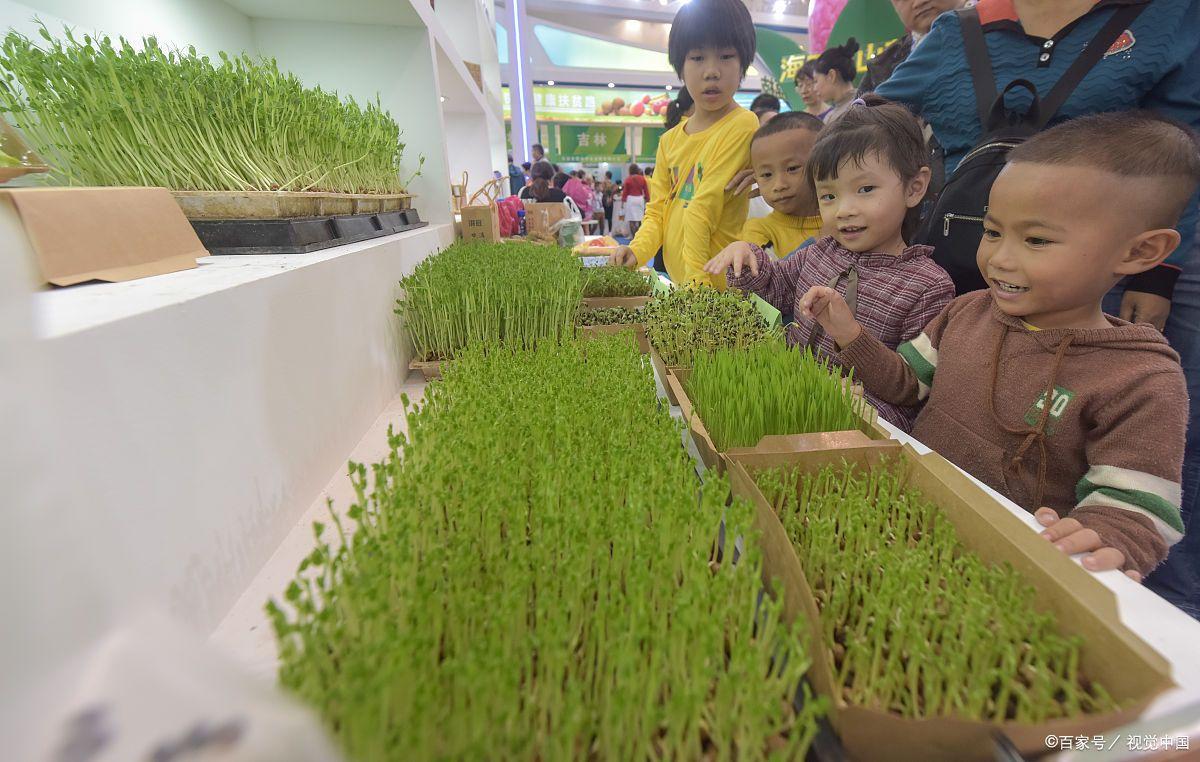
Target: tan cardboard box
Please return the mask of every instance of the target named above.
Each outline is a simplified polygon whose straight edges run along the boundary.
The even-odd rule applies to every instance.
[[[113,187],[109,188],[19,188],[0,191],[0,198],[17,212],[35,255],[39,272],[46,283],[63,287],[93,280],[118,282],[194,268],[197,258],[209,255],[168,190],[162,188]]]
[[[1024,755],[1035,756],[1047,752],[1046,736],[1093,736],[1136,719],[1154,696],[1172,686],[1169,663],[1118,621],[1115,596],[1089,573],[1051,545],[955,467],[936,454],[920,456],[908,445],[898,451],[886,448],[793,453],[736,453],[726,457],[734,493],[754,502],[755,523],[764,551],[764,580],[776,595],[783,595],[786,617],[802,616],[807,626],[813,662],[807,676],[818,693],[832,698],[830,720],[853,759],[896,762],[993,759],[993,732],[1002,732]],[[961,542],[989,564],[1009,563],[1036,589],[1035,607],[1055,615],[1060,633],[1082,636],[1080,673],[1100,682],[1124,708],[1115,712],[1035,724],[993,723],[948,718],[908,719],[869,707],[848,705],[834,694],[833,655],[824,641],[817,604],[801,561],[781,521],[754,482],[755,470],[791,465],[809,473],[845,461],[868,469],[899,457],[909,483],[940,508],[955,527]]]

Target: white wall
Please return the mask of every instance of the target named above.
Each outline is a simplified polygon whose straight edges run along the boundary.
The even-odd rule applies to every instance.
[[[408,172],[415,171],[420,154],[426,158],[422,173],[409,188],[419,196],[415,205],[424,217],[435,222],[450,222],[451,215],[448,200],[449,175],[446,164],[444,128],[436,89],[424,84],[437,79],[429,36],[424,28],[255,19],[252,24],[255,47],[260,53],[277,58],[281,67],[298,75],[306,84],[320,84],[361,100],[372,99],[378,91],[382,105],[391,112],[403,130],[402,140],[406,143],[405,167]]]
[[[220,0],[27,0],[23,3],[0,0],[0,28],[14,27],[30,35],[36,27],[31,20],[37,15],[57,34],[63,22],[82,31],[121,35],[136,41],[147,35],[156,35],[162,42],[177,46],[195,45],[199,50],[210,55],[222,50],[233,51],[252,50],[252,41],[249,18]]]

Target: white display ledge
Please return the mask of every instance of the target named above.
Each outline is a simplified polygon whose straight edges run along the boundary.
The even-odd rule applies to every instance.
[[[245,256],[240,255],[198,257],[196,269],[117,283],[95,283],[41,292],[34,297],[39,338],[52,338],[183,303],[284,273],[372,251],[406,248],[423,256],[424,244],[429,243],[438,249],[454,240],[452,225],[441,224],[305,254]]]
[[[39,521],[40,535],[55,554],[54,577],[78,581],[71,604],[57,608],[52,629],[65,634],[62,650],[87,643],[138,610],[161,610],[206,636],[212,632],[334,473],[343,472],[347,455],[406,382],[411,350],[395,309],[400,280],[423,260],[454,240],[453,226],[442,224],[304,255],[205,258],[197,269],[122,283],[80,286],[32,295],[39,336],[29,363],[43,370],[31,403],[46,431],[49,469],[64,495]],[[30,599],[39,600],[39,588],[30,587]]]
[[[313,549],[312,521],[328,523],[330,513],[325,498],[333,499],[333,510],[344,517],[355,496],[345,472],[334,478],[293,529],[209,639],[254,673],[273,680],[278,661],[273,632],[262,607],[270,597],[278,598],[295,575],[301,559]],[[1200,624],[1139,584],[1117,571],[1094,574],[1116,596],[1121,622],[1169,661],[1177,688],[1163,694],[1143,713],[1143,721],[1162,717],[1179,708],[1200,701]],[[389,425],[405,431],[401,405],[398,398],[375,422],[350,457],[357,462],[375,463],[387,455],[386,431]],[[1041,530],[1032,515],[981,483],[981,486],[1034,530]],[[922,454],[931,450],[884,421],[879,421],[896,440],[910,444]],[[416,374],[411,375],[404,389],[410,400],[420,400],[425,382]],[[700,459],[686,430],[683,437],[693,458]],[[665,397],[661,381],[656,376],[660,397]],[[682,417],[679,407],[672,407],[674,417]]]

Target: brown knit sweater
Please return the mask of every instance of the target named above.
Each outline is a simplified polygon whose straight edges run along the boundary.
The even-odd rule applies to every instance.
[[[912,430],[917,439],[1031,512],[1044,505],[1096,531],[1105,545],[1123,551],[1127,568],[1146,574],[1165,558],[1169,547],[1183,537],[1180,516],[1181,478],[1188,400],[1179,358],[1156,329],[1108,317],[1111,327],[1100,329],[1051,329],[1033,332],[995,306],[990,292],[978,291],[955,299],[918,337],[893,352],[865,331],[839,354],[869,391],[896,405],[913,405],[928,399]]]

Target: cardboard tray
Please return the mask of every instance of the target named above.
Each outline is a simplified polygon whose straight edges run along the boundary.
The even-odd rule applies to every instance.
[[[586,338],[602,335],[613,335],[625,332],[632,332],[640,351],[644,354],[650,353],[650,346],[642,324],[611,324],[613,325],[583,326],[578,328],[579,335]],[[440,379],[442,365],[449,360],[422,361],[414,360],[409,363],[409,370],[419,370],[427,381]]]
[[[8,247],[32,257],[43,282],[58,286],[69,286],[93,280],[119,282],[195,268],[197,258],[207,256],[208,252],[166,189],[123,187],[86,188],[70,187],[0,189],[0,199],[6,206],[0,210],[24,230],[22,240],[7,240]]]
[[[892,442],[889,433],[878,424],[878,413],[870,404],[865,404],[858,428],[854,430],[833,432],[764,436],[754,447],[730,449],[729,454],[767,453],[772,454],[820,450],[873,448],[884,442]],[[664,381],[668,388],[668,395],[676,400],[683,413],[684,420],[688,422],[690,434],[706,467],[723,472],[725,468],[723,452],[718,450],[686,392],[686,385],[691,369],[674,369]]]
[[[661,380],[667,395],[669,401],[672,406],[677,406],[680,404],[674,387],[668,382],[668,377],[675,372],[681,372],[691,370],[667,365],[656,350],[651,344],[650,349],[650,355],[651,361]]]
[[[859,760],[886,759],[890,762],[991,759],[994,733],[1002,733],[1021,752],[1032,757],[1046,752],[1046,736],[1093,736],[1136,719],[1154,696],[1173,686],[1168,662],[1119,622],[1115,596],[1092,575],[1055,548],[946,460],[935,454],[920,457],[910,446],[890,448],[794,453],[732,453],[726,457],[734,494],[750,499],[755,505],[755,525],[764,549],[764,582],[785,600],[785,617],[803,616],[808,621],[810,642],[823,643],[816,603],[801,562],[781,522],[751,478],[754,471],[768,467],[795,466],[808,473],[830,464],[849,462],[869,469],[899,455],[910,484],[941,508],[956,529],[961,542],[989,563],[1009,562],[1035,589],[1035,606],[1056,616],[1060,632],[1084,637],[1079,671],[1099,681],[1124,708],[1117,712],[1035,724],[993,723],[945,718],[915,720],[860,706],[850,706],[833,693],[833,660],[829,647],[810,648],[813,664],[808,675],[816,691],[833,699],[829,717],[852,758]]]
[[[649,296],[638,296],[634,297],[584,297],[582,300],[582,306],[587,309],[612,308],[640,309],[646,306],[653,297]]]
[[[417,370],[421,371],[426,381],[436,380],[441,378],[441,366],[443,361],[417,361],[415,360],[410,362],[409,366],[410,370]]]
[[[615,335],[625,332],[632,331],[641,354],[648,354],[652,351],[645,333],[644,325],[639,323],[630,324],[616,324],[589,326],[580,326],[578,330],[581,337],[588,338],[603,335]]]
[[[379,213],[411,209],[413,196],[409,194],[357,194],[274,191],[173,191],[172,195],[189,220],[277,219]]]

